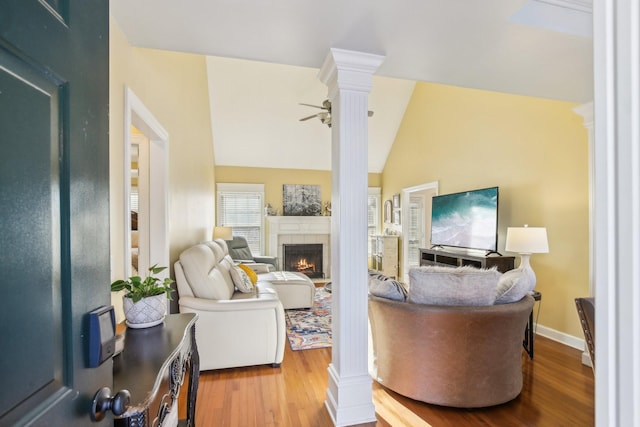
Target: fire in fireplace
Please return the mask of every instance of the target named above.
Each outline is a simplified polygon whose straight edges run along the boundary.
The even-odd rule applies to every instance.
[[[311,278],[323,278],[323,244],[283,244],[284,262],[285,271],[293,271],[302,273]]]

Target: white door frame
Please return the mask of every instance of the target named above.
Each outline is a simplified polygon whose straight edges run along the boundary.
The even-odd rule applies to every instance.
[[[409,222],[409,209],[404,208],[401,213],[402,217],[402,266],[403,264],[402,274],[403,280],[408,283],[409,260],[407,255],[409,250],[408,234],[407,229]],[[439,186],[437,181],[436,181],[402,189],[401,196],[401,207],[408,207],[410,200],[410,193],[428,190],[433,190],[436,196],[439,191]]]
[[[124,196],[125,236],[124,240],[126,265],[125,270],[127,278],[131,272],[131,238],[130,233],[131,225],[129,196],[131,188],[131,168],[130,164],[131,126],[134,126],[149,138],[148,163],[148,184],[149,212],[146,219],[149,225],[148,230],[140,230],[139,245],[147,250],[148,256],[141,257],[139,268],[140,275],[144,274],[150,265],[156,264],[169,267],[168,210],[168,152],[169,136],[167,132],[130,88],[125,86],[124,103]],[[169,268],[163,272],[165,277],[169,277]]]

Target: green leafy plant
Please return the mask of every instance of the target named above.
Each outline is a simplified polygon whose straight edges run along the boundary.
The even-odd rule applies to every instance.
[[[133,276],[126,280],[120,280],[114,281],[111,285],[111,292],[118,292],[126,289],[125,297],[131,298],[134,303],[139,302],[142,298],[154,296],[166,293],[167,299],[171,300],[171,293],[173,290],[170,286],[174,281],[169,278],[165,278],[162,282],[160,278],[154,276],[168,268],[166,267],[158,267],[157,264],[149,268],[149,274],[144,280],[139,276]]]

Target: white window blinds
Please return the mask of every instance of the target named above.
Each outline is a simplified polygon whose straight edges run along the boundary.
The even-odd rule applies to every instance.
[[[217,185],[217,225],[222,226],[232,226],[233,234],[245,237],[253,254],[256,255],[261,255],[263,246],[263,224],[264,188],[262,184],[223,184],[221,183]]]
[[[367,211],[368,221],[368,236],[379,234],[380,214],[381,189],[378,187],[370,187],[368,190],[368,207]],[[368,245],[368,250],[370,256],[371,254],[371,245]]]

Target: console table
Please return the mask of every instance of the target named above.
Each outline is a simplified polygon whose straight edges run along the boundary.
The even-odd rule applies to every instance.
[[[195,338],[195,327],[197,313],[169,314],[160,325],[142,329],[127,328],[125,333],[124,350],[114,358],[113,379],[114,390],[128,390],[130,394],[130,403],[126,411],[114,420],[114,426],[144,427],[149,426],[176,425],[193,426],[195,422],[195,407],[199,375],[199,358]],[[178,398],[186,373],[188,377],[187,402],[187,419],[178,422]]]
[[[513,269],[515,256],[489,256],[473,255],[460,252],[447,251],[442,249],[434,249],[420,248],[420,266],[438,265],[458,267],[463,266],[473,266],[479,268],[490,268],[495,266],[502,273]]]

